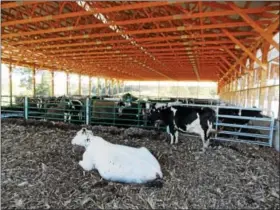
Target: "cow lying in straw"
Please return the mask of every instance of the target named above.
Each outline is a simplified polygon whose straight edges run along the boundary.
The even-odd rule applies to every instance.
[[[163,175],[159,164],[155,157],[144,147],[139,148],[135,148],[121,145],[113,144],[104,140],[103,138],[93,135],[92,131],[91,131],[84,128],[77,132],[76,136],[72,139],[72,145],[77,145],[85,147],[85,151],[83,155],[83,160],[79,161],[79,165],[85,170],[88,171],[96,169],[102,177],[106,180],[121,182],[126,183],[146,183],[162,179]]]

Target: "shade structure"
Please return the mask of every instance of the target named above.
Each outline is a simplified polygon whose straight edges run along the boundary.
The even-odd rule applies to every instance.
[[[250,58],[264,68],[263,61],[258,59],[254,52],[265,44],[275,47],[279,50],[279,45],[271,38],[279,29],[279,2],[267,1],[247,2],[176,1],[56,1],[12,1],[10,2],[1,2],[2,55],[2,62],[53,70],[61,70],[94,76],[101,76],[126,80],[190,80],[227,82],[234,75],[243,74],[246,70],[246,59]]]

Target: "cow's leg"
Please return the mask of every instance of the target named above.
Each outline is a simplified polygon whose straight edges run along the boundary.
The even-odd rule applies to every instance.
[[[175,132],[174,125],[172,124],[168,126],[169,130],[169,134],[171,138],[171,140],[170,144],[173,144],[174,142]]]
[[[205,135],[204,132],[201,136],[203,146],[202,149],[203,154],[204,153],[206,149],[205,148]]]
[[[83,155],[83,160],[79,161],[79,165],[86,171],[90,171],[90,170],[94,169],[94,164],[92,163],[92,159],[90,153],[86,150]]]
[[[92,170],[92,165],[90,161],[86,160],[81,160],[80,162],[79,160],[79,164],[85,171],[89,171]]]
[[[69,123],[71,123],[71,117],[72,115],[69,111]]]
[[[168,125],[167,124],[166,131],[170,136],[171,140],[170,144],[173,144],[174,139],[172,134],[170,132],[170,126]]]
[[[178,137],[179,133],[177,129],[175,132],[175,144],[179,143],[178,142]]]
[[[82,121],[82,112],[80,111],[78,115],[80,121],[81,119]]]
[[[68,121],[67,120],[67,114],[68,113],[64,112],[64,122]]]

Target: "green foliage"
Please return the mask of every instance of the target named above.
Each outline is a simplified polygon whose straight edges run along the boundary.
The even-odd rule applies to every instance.
[[[51,91],[50,83],[51,79],[51,76],[49,72],[43,72],[42,75],[42,79],[41,83],[36,85],[36,95],[41,96],[49,96]]]
[[[15,74],[19,74],[20,76],[20,82],[19,87],[24,88],[28,91],[31,91],[32,89],[32,73],[31,69],[22,67],[18,67],[13,70]]]

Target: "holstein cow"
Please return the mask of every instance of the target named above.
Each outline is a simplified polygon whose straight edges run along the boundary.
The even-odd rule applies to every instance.
[[[166,107],[167,106],[156,109],[155,108],[151,110],[151,119],[155,124],[153,125],[159,129],[160,125],[167,125],[167,131],[171,138],[171,144],[173,144],[175,138],[175,143],[178,143],[178,132],[187,133],[194,133],[199,135],[202,140],[203,146],[203,153],[209,144],[209,138],[211,132],[217,132],[213,129],[213,125],[215,121],[216,117],[215,111],[209,108],[188,107],[184,106],[176,106]]]
[[[74,122],[77,121],[81,121],[83,118],[83,110],[84,112],[83,108],[84,108],[83,104],[80,100],[76,99],[77,100],[71,100],[71,101],[73,105],[71,112],[71,118]]]
[[[51,120],[56,120],[60,121],[62,116],[63,116],[64,122],[71,122],[71,110],[74,110],[74,106],[69,98],[65,97],[58,97],[59,103],[47,109],[47,112],[45,116],[44,117],[45,120],[51,118]]]
[[[88,171],[96,169],[102,177],[106,180],[121,182],[126,183],[131,183],[146,184],[150,182],[159,181],[160,186],[162,186],[162,180],[163,176],[160,165],[157,160],[150,152],[147,148],[143,147],[139,148],[135,148],[123,145],[115,144],[109,142],[98,136],[93,135],[92,131],[82,128],[75,136],[72,141],[72,145],[76,145],[84,147],[86,149],[83,155],[83,159],[79,161],[79,165],[85,170]]]
[[[121,124],[127,124],[131,125],[132,124],[137,124],[137,122],[138,120],[141,125],[147,125],[147,121],[149,112],[149,107],[147,103],[145,102],[139,102],[137,103],[133,102],[129,104],[128,104],[124,102],[118,102],[118,120],[119,120]]]

